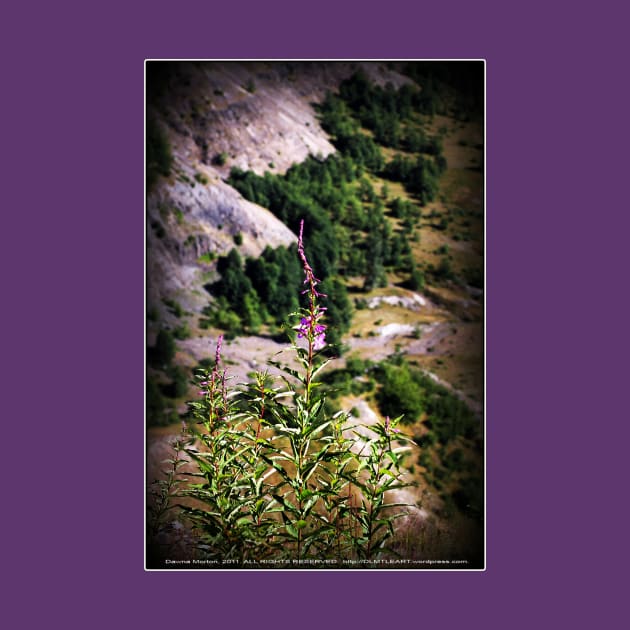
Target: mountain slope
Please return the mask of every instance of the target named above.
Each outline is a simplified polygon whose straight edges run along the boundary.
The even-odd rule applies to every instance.
[[[207,300],[198,294],[213,265],[198,260],[209,253],[215,256],[225,254],[238,241],[241,255],[258,255],[267,246],[289,245],[296,237],[267,210],[243,199],[240,194],[223,181],[234,166],[262,174],[266,171],[282,174],[293,164],[304,160],[309,155],[326,156],[335,150],[318,122],[313,105],[360,67],[377,83],[401,85],[409,80],[381,63],[271,63],[261,62],[175,63],[149,62],[147,70],[147,117],[164,135],[172,156],[170,175],[158,178],[147,196],[147,246],[148,308],[162,310],[161,299],[181,299],[187,308],[198,312]]]

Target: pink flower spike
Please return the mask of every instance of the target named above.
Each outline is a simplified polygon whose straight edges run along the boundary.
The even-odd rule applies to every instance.
[[[215,362],[217,366],[219,365],[221,357],[221,352],[223,337],[223,335],[220,335],[217,340],[217,343],[215,357]]]
[[[313,348],[316,350],[319,350],[323,348],[326,344],[325,339],[325,333],[321,333],[315,336],[313,344]]]

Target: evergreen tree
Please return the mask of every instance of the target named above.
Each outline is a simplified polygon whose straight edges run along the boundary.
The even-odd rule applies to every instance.
[[[244,274],[241,258],[237,250],[233,248],[227,256],[219,258],[217,265],[217,270],[221,275],[221,279],[212,286],[212,290],[216,295],[225,297],[234,310],[238,315],[243,316],[245,309],[245,295],[253,290],[252,285],[248,277]]]
[[[258,294],[254,289],[245,294],[243,302],[243,311],[242,315],[243,321],[243,325],[248,328],[250,332],[256,334],[264,322],[264,308],[260,301]]]
[[[407,284],[410,289],[416,291],[420,291],[424,289],[424,284],[425,280],[422,271],[418,270],[414,263],[412,265],[409,280]]]
[[[174,357],[176,348],[174,339],[171,333],[166,330],[160,330],[157,336],[156,343],[152,351],[153,363],[157,366],[169,365]]]
[[[327,309],[325,315],[327,326],[326,332],[327,340],[330,344],[337,345],[341,343],[342,335],[349,330],[352,316],[352,306],[349,299],[345,285],[337,278],[332,278],[321,283],[320,287],[322,293],[326,294],[325,303]]]

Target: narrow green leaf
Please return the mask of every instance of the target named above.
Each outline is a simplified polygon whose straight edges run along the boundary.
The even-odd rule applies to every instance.
[[[289,523],[288,522],[285,526],[286,530],[293,538],[298,539],[298,533],[294,526]]]

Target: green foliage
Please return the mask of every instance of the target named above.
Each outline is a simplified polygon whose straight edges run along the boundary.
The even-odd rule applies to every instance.
[[[393,234],[384,213],[383,195],[388,196],[387,185],[383,187],[379,197],[364,173],[366,169],[376,174],[384,168],[383,157],[373,139],[361,132],[350,114],[358,94],[363,93],[363,83],[360,79],[355,87],[349,86],[340,98],[329,93],[319,109],[323,126],[335,137],[334,142],[340,153],[322,160],[312,157],[293,167],[283,176],[266,173],[263,177],[233,167],[229,181],[245,198],[268,208],[295,232],[300,220],[304,219],[309,238],[305,245],[307,254],[323,279],[342,273],[351,276],[364,276],[365,289],[386,285],[385,266],[403,271],[409,267],[410,250],[404,234]],[[433,160],[425,166],[420,165],[419,175],[409,175],[410,188],[418,191],[421,204],[432,198],[438,183],[430,179]],[[418,205],[397,200],[394,212],[412,225],[403,226],[409,230],[420,216]],[[408,114],[411,102],[406,95],[401,110]],[[390,103],[394,93],[388,90],[383,102]],[[400,176],[390,173],[392,180]],[[424,178],[421,184],[416,181],[419,177]],[[408,171],[415,171],[412,163]]]
[[[327,306],[326,317],[328,328],[327,338],[330,345],[339,353],[342,336],[349,330],[352,317],[352,306],[345,286],[338,278],[334,278],[323,281],[321,285],[321,290],[327,297],[326,302]]]
[[[382,287],[387,285],[387,279],[385,271],[385,262],[388,260],[390,252],[389,245],[390,229],[388,223],[382,223],[380,229],[374,229],[369,232],[366,241],[366,249],[369,254],[366,258],[366,262],[365,277],[363,286],[363,290],[367,292],[371,291],[374,287]]]
[[[347,559],[371,561],[387,552],[394,533],[394,521],[406,512],[386,499],[386,492],[404,487],[401,469],[402,458],[413,442],[397,430],[397,418],[372,425],[373,436],[368,437],[352,429],[351,413],[328,414],[329,407],[318,377],[328,361],[321,351],[321,322],[324,312],[316,302],[321,294],[300,242],[299,252],[304,264],[308,287],[307,305],[296,313],[291,348],[300,367],[299,371],[270,362],[284,371],[282,379],[272,379],[267,372],[256,373],[254,382],[238,390],[228,391],[226,371],[221,367],[221,337],[218,342],[214,366],[197,371],[196,380],[202,397],[189,403],[190,417],[187,432],[176,444],[164,481],[157,483],[150,509],[148,545],[152,552],[149,565],[169,551],[168,535],[161,554],[160,543],[166,533],[169,520],[192,527],[191,552],[197,559],[222,562],[240,568],[286,561],[301,567],[328,560],[338,567]],[[185,458],[196,468],[183,477],[179,470]],[[332,281],[329,291],[339,290]]]
[[[393,217],[405,220],[409,219],[416,220],[421,217],[421,210],[417,205],[407,200],[403,200],[399,197],[396,197],[389,205]]]
[[[202,263],[208,264],[212,263],[215,259],[217,255],[213,252],[208,252],[206,253],[201,255],[197,260]]]
[[[245,295],[253,290],[251,282],[244,272],[242,260],[237,250],[233,248],[227,255],[219,258],[217,264],[217,270],[221,275],[220,280],[207,287],[214,295],[225,298],[230,305],[237,313],[242,314],[244,311],[244,305]]]
[[[188,390],[188,378],[186,372],[179,366],[172,366],[166,371],[170,381],[168,384],[162,385],[161,390],[164,395],[165,396],[172,399],[179,398],[186,394]]]
[[[300,267],[294,246],[288,249],[281,246],[275,249],[267,247],[259,258],[248,258],[244,267],[239,253],[234,248],[227,256],[219,258],[216,269],[221,275],[221,279],[206,288],[222,301],[207,311],[210,319],[205,322],[227,331],[231,336],[245,329],[255,334],[270,316],[276,324],[281,324],[287,312],[294,312],[300,306],[298,298],[302,284]],[[327,306],[327,317],[331,327],[330,345],[339,346],[342,336],[349,328],[352,310],[345,286],[338,278],[329,278],[322,283],[322,291],[328,295]],[[317,255],[317,243],[325,243],[315,239],[316,247],[310,250]],[[338,353],[343,349],[337,347]]]
[[[253,289],[245,294],[243,302],[243,309],[242,318],[243,324],[250,333],[256,334],[266,319],[264,307],[260,302],[257,292]]]
[[[191,337],[191,333],[188,325],[189,324],[185,323],[178,327],[173,330],[173,334],[176,339],[182,340],[187,339]]]
[[[259,302],[279,325],[288,312],[296,311],[298,304],[298,290],[301,284],[301,274],[296,251],[294,247],[288,249],[281,247],[274,249],[267,247],[259,258],[247,258],[245,272],[259,297]]]
[[[162,329],[158,333],[155,346],[148,348],[148,356],[149,362],[157,367],[162,367],[170,364],[175,354],[175,343],[172,334],[167,330]]]
[[[160,388],[152,378],[148,378],[146,385],[146,403],[147,425],[155,425],[162,424],[164,415],[165,405]]]
[[[407,285],[419,291],[424,285],[424,276],[414,266],[407,233],[417,240],[416,225],[421,216],[420,206],[429,203],[437,195],[440,175],[447,166],[442,154],[442,135],[430,136],[425,133],[416,113],[423,109],[430,86],[424,86],[422,91],[408,84],[397,90],[390,85],[383,87],[373,85],[364,74],[358,73],[340,85],[339,95],[329,93],[319,108],[322,125],[332,136],[339,152],[325,159],[313,157],[291,167],[283,176],[267,172],[262,176],[234,167],[230,173],[229,183],[247,199],[268,208],[294,232],[303,219],[309,236],[304,245],[306,253],[324,281],[343,275],[363,277],[363,289],[367,291],[387,285],[387,272],[410,273]],[[237,329],[234,314],[241,320],[241,327],[256,330],[269,319],[278,325],[287,312],[298,307],[295,290],[299,285],[299,267],[286,259],[287,249],[265,250],[260,258],[243,262],[228,254],[229,262],[220,260],[218,270],[222,278],[209,289],[216,296],[225,298],[232,332]],[[395,232],[386,217],[384,201],[390,196],[387,184],[382,186],[380,196],[376,193],[366,171],[401,183],[418,200],[413,202],[396,198],[389,205],[392,215],[401,220],[402,226]],[[332,343],[338,343],[347,325],[350,309],[347,297],[336,283],[331,291],[328,314],[334,319]],[[418,154],[414,159],[397,155],[386,165],[377,142],[383,145],[411,149]],[[360,130],[361,125],[372,130],[373,138]]]
[[[379,406],[383,414],[405,414],[403,421],[409,423],[417,421],[422,413],[426,414],[425,426],[431,430],[443,445],[460,435],[471,440],[479,438],[479,422],[468,406],[454,394],[421,371],[408,365],[401,355],[391,357],[389,361],[375,368],[374,372],[381,386],[377,395]]]
[[[188,177],[188,176],[183,173],[180,172],[178,175],[178,179],[183,183],[185,183],[193,187],[195,186],[195,182]]]
[[[408,288],[414,291],[421,291],[424,289],[425,281],[424,274],[413,264],[411,271],[409,279],[406,283]]]
[[[403,422],[412,423],[416,421],[424,410],[423,399],[423,391],[419,385],[413,378],[407,366],[386,365],[381,370],[379,379],[381,386],[377,394],[377,400],[382,413],[391,416],[403,416]]]
[[[194,176],[194,179],[199,183],[203,185],[207,184],[209,180],[208,179],[206,175],[198,172],[196,172]]]
[[[440,136],[427,136],[421,129],[415,128],[411,128],[408,132],[405,138],[405,148],[409,151],[415,153],[421,153],[433,156],[437,158],[442,156],[443,152],[443,144]]]
[[[368,360],[364,360],[358,357],[350,357],[346,359],[346,370],[353,376],[360,376],[364,374],[371,366],[371,362]]]
[[[170,146],[166,137],[154,117],[148,116],[146,123],[146,184],[147,194],[152,190],[159,176],[169,176],[173,160]]]
[[[225,297],[219,297],[213,305],[204,309],[204,314],[206,317],[200,319],[199,324],[200,328],[204,329],[213,326],[225,331],[225,338],[230,339],[243,332],[243,322],[240,316],[231,309],[229,304]]]
[[[455,276],[452,267],[450,259],[443,255],[438,266],[433,273],[436,279],[441,280],[452,280]]]
[[[303,220],[310,236],[305,246],[308,255],[318,269],[322,279],[336,273],[340,246],[329,213],[323,208],[332,208],[345,205],[340,183],[347,181],[348,174],[335,157],[331,157],[322,163],[312,157],[300,164],[294,166],[283,176],[273,175],[268,172],[262,177],[233,167],[231,173],[229,183],[237,189],[244,197],[269,209],[296,233],[300,220]]]
[[[435,199],[439,186],[439,177],[446,167],[446,162],[423,157],[422,154],[414,161],[397,153],[385,167],[382,175],[394,181],[401,182],[410,193],[416,195],[422,206]]]
[[[184,311],[180,304],[176,300],[169,298],[164,298],[162,301],[168,308],[170,312],[174,314],[178,319],[183,315]]]
[[[201,400],[190,403],[192,416],[196,421],[176,445],[176,455],[168,463],[176,468],[168,483],[157,488],[155,505],[168,507],[154,510],[149,525],[149,544],[155,544],[168,519],[176,518],[192,525],[195,557],[204,560],[218,560],[232,567],[283,566],[287,560],[294,566],[308,566],[329,559],[327,566],[342,566],[344,560],[355,559],[369,561],[386,552],[394,533],[393,523],[405,510],[392,513],[392,504],[384,498],[387,491],[405,487],[400,470],[403,454],[410,440],[396,432],[396,421],[386,421],[373,426],[376,436],[370,439],[357,433],[352,439],[344,436],[343,431],[353,415],[341,412],[330,418],[325,413],[325,399],[308,375],[315,366],[295,345],[294,350],[306,360],[306,374],[287,374],[296,384],[288,382],[284,388],[276,386],[267,374],[258,373],[254,383],[244,389],[236,401],[228,395],[225,376],[218,365],[198,374],[199,385],[206,392]],[[197,472],[185,475],[194,482],[185,484],[176,464],[185,455],[196,465]],[[195,499],[195,507],[181,504],[179,498]]]
[[[411,366],[405,361],[403,355],[394,355],[385,363],[372,367],[370,371],[380,383],[376,398],[382,414],[399,412],[408,414],[401,421],[423,427],[422,432],[415,435],[414,441],[422,448],[417,462],[425,469],[424,477],[426,481],[441,493],[447,504],[453,506],[474,519],[481,520],[483,516],[483,463],[481,422],[467,405],[450,390],[439,384],[422,371]]]
[[[340,84],[339,97],[352,112],[363,126],[371,130],[377,143],[389,147],[397,148],[401,146],[403,135],[400,123],[410,119],[414,110],[414,103],[418,101],[419,95],[417,88],[406,85],[396,91],[390,83],[383,88],[377,85],[372,84],[363,72],[359,71]],[[337,106],[335,111],[340,112],[341,108]]]
[[[360,132],[357,124],[350,116],[350,111],[340,98],[328,93],[324,101],[319,108],[323,128],[335,138],[335,146],[343,155],[352,160],[357,166],[379,172],[383,165],[383,158],[379,148],[372,138]]]

